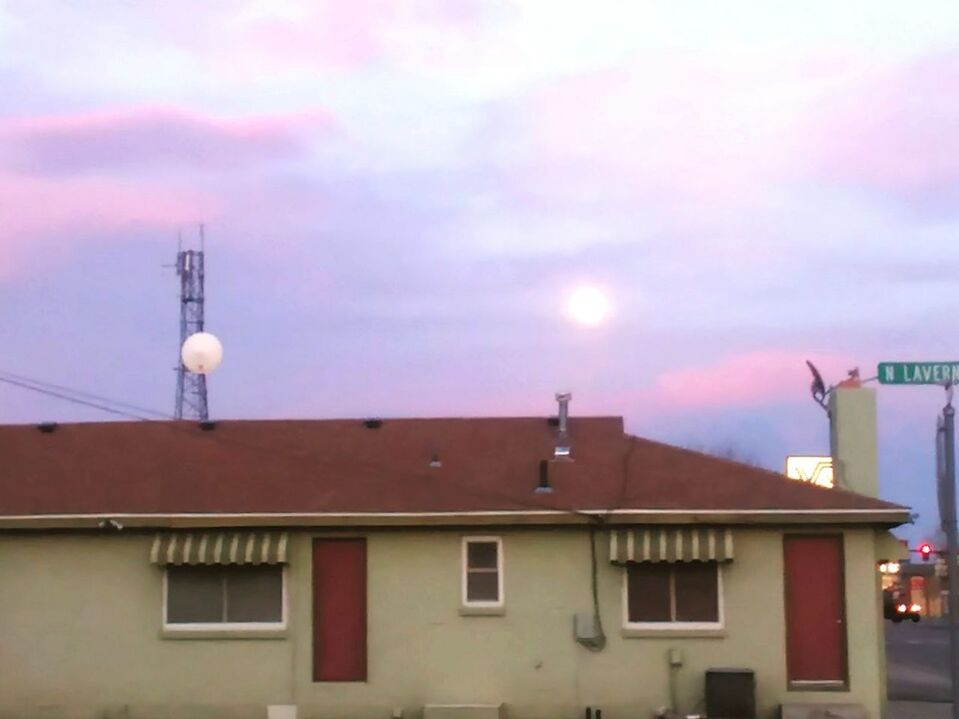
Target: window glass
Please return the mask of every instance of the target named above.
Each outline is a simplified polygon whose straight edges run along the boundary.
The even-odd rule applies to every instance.
[[[502,601],[500,590],[499,556],[500,546],[496,540],[466,540],[465,593],[465,602],[498,603]]]
[[[496,572],[469,572],[467,579],[467,597],[468,601],[487,601],[496,602],[499,598],[498,575]]]
[[[167,624],[227,623],[279,623],[283,621],[283,568],[275,565],[249,566],[167,566]]]
[[[627,591],[628,597],[628,613],[630,622],[671,622],[670,569],[669,564],[661,563],[628,565]]]
[[[282,567],[274,565],[237,568],[226,572],[227,599],[226,622],[281,622],[283,618],[282,598]]]
[[[475,541],[467,544],[468,564],[471,569],[478,568],[497,569],[497,543],[490,541]]]
[[[675,591],[675,621],[684,622],[719,622],[717,587],[717,567],[715,563],[693,562],[677,566],[674,573]]]
[[[627,614],[629,623],[662,622],[719,623],[718,567],[715,562],[662,563],[628,564],[627,569]]]
[[[223,587],[221,569],[217,567],[193,566],[172,566],[167,568],[167,622],[172,623],[201,623],[222,621],[223,611]]]

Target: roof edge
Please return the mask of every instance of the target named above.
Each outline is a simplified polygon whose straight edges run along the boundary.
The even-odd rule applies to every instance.
[[[869,525],[890,528],[911,522],[908,510],[886,509],[728,510],[592,509],[588,510],[506,510],[500,511],[396,513],[361,512],[347,513],[128,513],[0,515],[0,530],[100,529],[103,521],[112,519],[124,528],[137,529],[164,528],[200,528],[278,526],[301,527],[421,527],[467,525],[527,525],[640,524],[716,524],[785,526],[835,524]]]
[[[735,469],[765,476],[769,481],[777,481],[786,480],[798,486],[807,487],[802,491],[822,492],[864,499],[885,505],[889,509],[901,509],[908,512],[909,508],[882,498],[856,492],[844,487],[836,486],[828,488],[818,486],[808,482],[801,482],[787,478],[786,474],[761,466],[723,456],[715,455],[681,446],[669,444],[661,441],[630,434],[627,436],[631,442],[653,444],[670,450],[688,455],[695,455],[713,462],[726,464]],[[912,521],[907,518],[906,522]]]
[[[313,418],[309,417],[297,418],[236,418],[224,417],[215,419],[218,426],[231,426],[257,424],[294,424],[311,425],[334,424],[360,424],[372,419],[393,423],[521,421],[545,421],[555,415],[547,414],[513,415],[433,415],[413,416],[381,415],[377,414],[366,416],[348,416]],[[200,424],[199,420],[166,418],[150,419],[128,419],[78,421],[54,421],[58,429],[83,428],[126,425],[147,425],[173,427],[193,427]],[[624,416],[617,414],[576,414],[570,416],[569,421],[616,422],[624,426]],[[34,429],[45,422],[37,421],[11,423],[0,423],[0,430],[21,429]]]

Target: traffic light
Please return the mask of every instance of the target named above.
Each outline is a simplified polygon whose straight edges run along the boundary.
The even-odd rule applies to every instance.
[[[932,545],[928,543],[923,543],[919,546],[918,550],[924,562],[928,562],[930,558],[933,551]]]

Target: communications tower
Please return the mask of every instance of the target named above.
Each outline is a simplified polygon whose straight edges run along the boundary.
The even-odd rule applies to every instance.
[[[179,348],[193,334],[204,331],[204,227],[200,225],[200,250],[188,250],[178,249],[176,271],[180,281],[180,339]],[[192,372],[186,368],[178,350],[177,365],[177,381],[175,411],[175,419],[192,419],[206,422],[209,418],[206,379],[205,375]]]

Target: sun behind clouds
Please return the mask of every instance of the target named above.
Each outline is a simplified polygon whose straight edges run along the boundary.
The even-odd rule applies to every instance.
[[[589,327],[594,327],[600,325],[608,318],[610,311],[610,303],[606,294],[598,288],[593,286],[579,286],[568,297],[566,305],[566,312],[568,317],[577,324]]]

